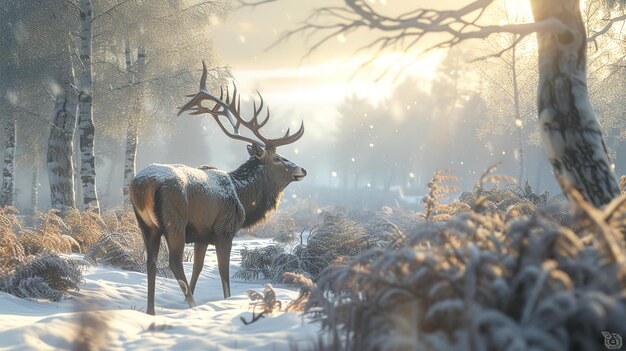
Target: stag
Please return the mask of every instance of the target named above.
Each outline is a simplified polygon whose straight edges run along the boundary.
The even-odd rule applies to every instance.
[[[246,142],[250,158],[234,171],[228,173],[213,167],[203,167],[195,168],[176,164],[170,165],[152,164],[137,174],[130,185],[130,198],[142,233],[147,254],[148,293],[147,302],[147,314],[155,315],[154,299],[155,289],[156,263],[161,239],[164,236],[169,252],[169,266],[178,282],[190,308],[196,305],[193,295],[198,278],[202,270],[207,246],[214,244],[217,256],[218,266],[225,299],[230,296],[229,270],[230,256],[233,238],[239,229],[251,227],[262,221],[277,207],[284,189],[293,181],[301,181],[307,174],[305,169],[293,163],[276,152],[277,147],[293,143],[302,137],[304,130],[303,123],[294,135],[288,130],[282,138],[270,139],[262,135],[260,130],[270,119],[269,108],[262,120],[258,119],[264,109],[261,95],[259,108],[254,102],[253,118],[246,120],[240,116],[240,100],[235,86],[232,96],[227,92],[225,101],[223,91],[219,98],[209,93],[206,87],[207,71],[203,61],[203,71],[199,92],[181,108],[179,115],[187,110],[194,115],[208,114],[213,117],[222,131],[230,138]],[[189,285],[183,269],[183,254],[185,243],[194,243],[194,260],[191,280]],[[247,137],[239,133],[240,126],[249,130],[255,137]],[[221,116],[227,118],[234,129],[233,133],[223,124]],[[212,109],[201,105],[205,101],[215,104]]]

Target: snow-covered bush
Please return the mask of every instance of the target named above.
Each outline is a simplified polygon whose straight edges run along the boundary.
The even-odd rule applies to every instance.
[[[273,214],[263,223],[250,229],[245,231],[246,235],[257,238],[273,238],[276,242],[287,243],[295,241],[297,238],[297,231],[295,221],[291,218],[276,214]]]
[[[5,273],[0,276],[0,290],[22,298],[33,298],[48,299],[54,301],[59,301],[70,291],[78,291],[79,287],[83,280],[82,277],[81,267],[83,263],[77,260],[65,259],[53,254],[37,257],[30,262],[16,269],[10,273]]]
[[[603,331],[626,335],[626,254],[624,239],[626,209],[622,208],[626,197],[616,200],[602,211],[593,208],[572,191],[575,207],[569,210],[572,226],[564,226],[548,211],[534,209],[531,215],[506,216],[504,212],[528,200],[519,200],[504,206],[496,206],[487,211],[474,210],[456,214],[447,221],[436,223],[420,221],[395,249],[373,248],[330,270],[319,279],[308,303],[309,312],[318,317],[329,332],[331,349],[363,350],[599,350],[603,348]]]
[[[242,256],[241,269],[234,275],[239,279],[257,279],[261,277],[275,281],[281,281],[283,274],[287,272],[302,274],[316,280],[326,268],[333,263],[357,254],[368,248],[376,245],[377,238],[369,236],[365,227],[346,218],[343,212],[323,212],[321,216],[321,222],[312,228],[306,241],[293,247],[278,244],[252,250],[242,250]]]
[[[251,250],[246,248],[241,249],[241,269],[234,274],[236,278],[247,280],[258,279],[273,279],[275,274],[273,263],[278,256],[286,254],[286,250],[285,246],[279,245],[268,245],[268,246],[256,248]]]
[[[144,243],[141,234],[136,231],[132,232],[118,233],[113,233],[107,232],[103,233],[99,239],[84,256],[85,260],[94,264],[107,265],[126,270],[140,272],[147,272]],[[164,240],[162,239],[157,262],[157,274],[161,276],[171,277],[173,276],[169,268],[168,257],[168,250]]]

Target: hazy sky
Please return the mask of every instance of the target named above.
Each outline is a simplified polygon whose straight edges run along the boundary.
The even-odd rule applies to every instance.
[[[300,34],[267,50],[285,31],[294,28],[310,14],[313,8],[325,5],[342,3],[336,0],[307,1],[285,0],[258,7],[235,10],[225,22],[212,29],[218,51],[225,63],[231,66],[239,86],[243,91],[252,92],[259,90],[278,114],[292,114],[291,121],[294,125],[303,118],[307,126],[307,137],[321,138],[333,128],[336,114],[335,106],[352,94],[370,98],[374,103],[381,97],[387,97],[393,83],[391,74],[379,81],[375,79],[391,64],[409,66],[407,74],[423,76],[426,86],[442,53],[436,53],[419,59],[413,54],[402,56],[398,53],[388,53],[353,78],[355,71],[366,58],[365,53],[354,57],[354,50],[374,33],[364,32],[354,36],[333,39],[309,57],[305,57],[308,48],[305,38]],[[414,8],[416,0],[385,1],[377,0],[377,6],[384,6],[386,10],[393,12]],[[458,6],[458,1],[444,0],[438,2],[443,6]],[[423,1],[427,6],[431,6],[428,1]]]
[[[212,31],[218,51],[225,63],[231,66],[240,88],[245,92],[260,91],[278,115],[291,114],[290,120],[294,126],[303,118],[308,127],[306,136],[320,138],[334,126],[335,106],[341,103],[346,97],[354,94],[371,99],[375,104],[381,98],[386,98],[394,85],[400,83],[402,79],[393,80],[393,72],[378,80],[381,72],[391,66],[403,68],[406,75],[416,76],[424,81],[424,89],[428,86],[443,52],[434,52],[425,56],[418,56],[420,48],[406,54],[398,52],[387,52],[354,77],[355,71],[367,57],[367,52],[354,56],[355,50],[379,33],[375,31],[363,31],[349,36],[332,39],[311,55],[305,58],[308,47],[305,36],[297,35],[269,49],[285,31],[296,28],[314,9],[326,5],[341,5],[343,0],[283,0],[253,8],[236,9],[225,22],[213,27]],[[418,7],[453,9],[462,7],[468,0],[417,1],[413,0],[370,0],[369,2],[387,14],[402,13]],[[528,6],[528,1],[506,0],[510,7]],[[430,36],[422,43],[422,47],[433,43],[438,37]]]

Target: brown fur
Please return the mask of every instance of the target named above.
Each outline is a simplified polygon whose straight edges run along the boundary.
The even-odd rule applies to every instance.
[[[229,275],[229,260],[233,237],[239,229],[249,227],[265,220],[268,214],[278,206],[283,189],[292,181],[304,178],[306,171],[271,150],[252,149],[250,159],[233,172],[226,173],[211,166],[189,167],[182,165],[151,165],[138,174],[133,180],[130,187],[130,197],[143,235],[147,253],[148,287],[148,314],[154,314],[154,290],[156,270],[156,263],[161,237],[165,238],[170,253],[169,264],[190,306],[195,306],[193,295],[196,283],[203,266],[207,245],[215,245],[225,298],[230,296]],[[182,266],[182,257],[185,243],[194,243],[194,264],[191,283],[188,284]]]

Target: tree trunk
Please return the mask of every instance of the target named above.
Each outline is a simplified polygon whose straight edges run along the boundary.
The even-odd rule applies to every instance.
[[[38,197],[39,175],[39,170],[38,166],[33,166],[32,169],[32,173],[31,194],[31,205],[32,213],[36,215],[38,208]]]
[[[64,93],[57,96],[54,113],[52,117],[50,135],[48,146],[47,161],[48,175],[50,186],[51,202],[52,208],[63,210],[66,208],[75,208],[74,196],[73,147],[73,138],[76,125],[77,101],[77,92],[69,81],[64,84]]]
[[[557,177],[561,178],[575,187],[587,201],[598,207],[609,202],[620,193],[617,180],[613,172],[599,122],[590,103],[587,86],[587,37],[580,10],[579,0],[530,0],[536,22],[552,17],[558,18],[568,30],[557,33],[541,32],[537,33],[539,49],[539,74],[538,109],[544,149]]]
[[[2,189],[0,195],[0,205],[5,206],[14,206],[14,192],[15,170],[14,166],[15,154],[16,126],[15,120],[11,120],[6,123],[5,130],[5,147],[3,171]]]
[[[519,89],[517,71],[517,49],[515,45],[514,45],[511,52],[512,58],[512,74],[513,92],[514,102],[515,120],[514,122],[517,134],[518,143],[519,161],[519,167],[518,184],[522,187],[524,175],[524,151],[523,128],[523,123],[521,118]]]
[[[139,123],[142,117],[144,100],[143,88],[140,84],[137,89],[136,98],[133,104],[133,108],[128,123],[127,130],[125,156],[123,193],[124,205],[130,207],[130,194],[129,187],[136,173],[136,155],[138,139],[138,129]],[[146,56],[145,48],[139,46],[138,55],[136,65],[138,79],[143,79],[142,75],[144,71]],[[130,49],[126,48],[126,69],[130,72],[132,68],[130,57]],[[133,76],[129,73],[129,77]]]
[[[80,170],[80,166],[81,162],[80,157],[80,153],[74,151],[73,158],[74,185],[74,195],[75,203],[81,203],[81,199],[83,198],[82,184]],[[74,135],[73,146],[74,150],[80,150],[80,136],[77,134]]]
[[[83,197],[83,208],[86,210],[91,210],[99,213],[99,205],[97,195],[94,148],[95,128],[93,119],[92,96],[92,15],[91,0],[80,0],[81,31],[80,36],[81,46],[80,57],[83,68],[80,79],[79,110],[79,119],[81,162],[81,178]]]

